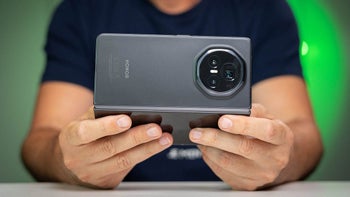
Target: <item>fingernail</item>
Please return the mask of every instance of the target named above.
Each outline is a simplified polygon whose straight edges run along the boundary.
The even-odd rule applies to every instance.
[[[146,131],[146,132],[149,137],[155,137],[159,135],[159,131],[154,127],[150,128]]]
[[[159,143],[163,146],[170,144],[170,141],[168,137],[164,136],[159,139]]]
[[[227,118],[223,118],[221,121],[220,126],[221,124],[221,128],[226,129],[232,127],[232,121],[231,120]]]
[[[199,140],[202,136],[202,132],[197,130],[193,130],[191,133],[191,138],[197,140]]]
[[[124,117],[121,118],[117,120],[117,125],[122,128],[129,127],[129,122],[128,118]]]

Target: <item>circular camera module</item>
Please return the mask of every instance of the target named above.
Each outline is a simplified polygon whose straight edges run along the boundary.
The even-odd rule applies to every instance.
[[[196,79],[198,86],[208,94],[214,96],[227,96],[232,95],[237,92],[244,82],[245,76],[245,63],[242,59],[233,49],[227,48],[212,48],[204,52],[199,58],[196,65]]]

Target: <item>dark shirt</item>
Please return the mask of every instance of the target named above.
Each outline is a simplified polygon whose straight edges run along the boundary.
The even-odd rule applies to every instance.
[[[302,72],[299,57],[299,41],[298,32],[294,17],[286,1],[278,0],[203,0],[194,8],[184,13],[177,15],[170,15],[163,13],[157,9],[147,0],[64,0],[58,7],[54,14],[49,28],[46,46],[47,62],[42,81],[64,81],[80,85],[92,90],[94,85],[95,42],[97,36],[101,33],[165,34],[172,35],[182,34],[187,35],[214,36],[237,36],[250,37],[252,44],[252,83],[254,84],[265,79],[282,75],[293,75],[302,76]],[[197,148],[182,146],[173,146],[167,150],[137,165],[124,180],[143,181],[162,181],[187,180],[191,181],[210,180],[219,180],[205,164]]]

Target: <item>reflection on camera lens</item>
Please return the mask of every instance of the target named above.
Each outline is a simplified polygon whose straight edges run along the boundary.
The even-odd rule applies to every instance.
[[[208,61],[210,66],[210,67],[215,68],[219,65],[220,61],[218,56],[214,55],[210,57]]]

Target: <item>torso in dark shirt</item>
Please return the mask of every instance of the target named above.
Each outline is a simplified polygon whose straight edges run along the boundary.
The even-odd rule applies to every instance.
[[[293,75],[302,76],[298,50],[299,42],[295,21],[287,3],[283,0],[203,0],[194,8],[184,13],[177,15],[170,15],[160,12],[148,0],[64,0],[56,11],[49,28],[47,44],[45,48],[47,55],[47,65],[41,81],[59,80],[81,85],[93,90],[94,78],[95,46],[96,36],[102,33],[165,34],[176,35],[229,36],[240,36],[249,37],[252,42],[253,61],[252,84],[271,77],[282,75]],[[163,181],[186,180],[191,181],[208,180],[219,180],[201,159],[201,155],[196,147],[175,146],[137,165],[124,180],[143,181]]]

